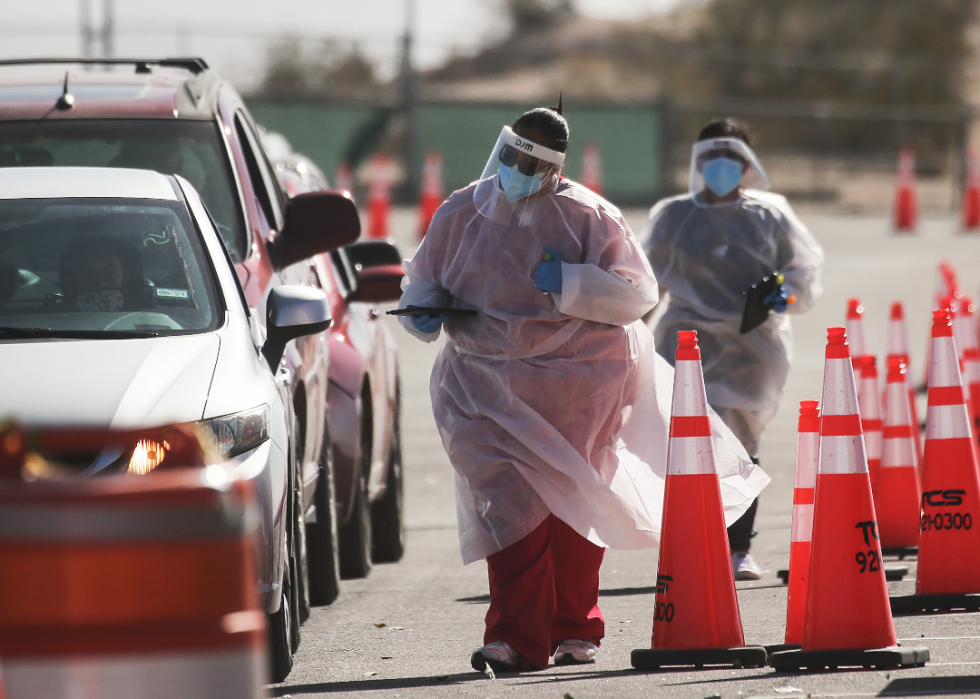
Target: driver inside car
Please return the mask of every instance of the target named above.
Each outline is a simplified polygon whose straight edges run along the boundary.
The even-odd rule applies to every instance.
[[[81,236],[73,239],[62,254],[60,266],[60,283],[64,293],[66,304],[74,310],[97,312],[136,310],[142,307],[143,286],[142,261],[138,251],[123,243],[104,236]]]

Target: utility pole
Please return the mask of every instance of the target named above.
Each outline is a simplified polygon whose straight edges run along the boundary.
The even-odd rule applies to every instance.
[[[89,58],[93,57],[94,42],[94,30],[91,21],[90,5],[89,0],[79,0],[79,11],[81,50],[81,54],[83,58]]]
[[[401,109],[404,120],[403,154],[406,171],[402,194],[406,203],[413,202],[417,199],[420,187],[420,161],[418,149],[417,126],[417,92],[412,57],[415,5],[416,0],[405,0],[405,29],[402,41],[402,48],[400,78],[401,96]]]
[[[103,53],[103,58],[111,58],[114,54],[114,0],[104,0],[103,7],[103,22],[101,34]]]

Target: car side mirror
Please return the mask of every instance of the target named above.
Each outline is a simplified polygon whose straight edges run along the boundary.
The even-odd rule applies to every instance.
[[[330,251],[353,243],[360,235],[360,221],[358,211],[348,191],[318,191],[299,194],[289,200],[286,208],[284,225],[282,229],[269,244],[269,252],[274,268],[280,269],[318,254]]]
[[[318,333],[327,329],[333,323],[326,295],[321,290],[297,285],[281,285],[272,289],[267,302],[267,337],[262,352],[273,372],[277,370],[280,361],[284,352],[286,343],[299,337]]]
[[[348,246],[345,250],[348,258],[354,266],[359,265],[363,268],[372,267],[380,265],[400,265],[404,259],[396,245],[383,241],[373,240],[369,241],[358,241]]]
[[[401,282],[405,275],[401,262],[397,264],[390,264],[361,268],[357,274],[357,286],[355,291],[349,299],[351,301],[374,303],[381,303],[398,301],[402,295]]]

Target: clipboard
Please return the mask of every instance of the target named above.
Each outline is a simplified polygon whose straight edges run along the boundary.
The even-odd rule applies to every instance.
[[[398,316],[445,315],[451,317],[471,317],[477,315],[477,311],[473,309],[447,308],[437,307],[412,307],[387,311],[386,315]]]
[[[777,286],[782,284],[783,276],[776,271],[763,278],[744,292],[746,300],[739,332],[744,335],[762,324],[769,318],[772,307],[763,301],[776,290]]]

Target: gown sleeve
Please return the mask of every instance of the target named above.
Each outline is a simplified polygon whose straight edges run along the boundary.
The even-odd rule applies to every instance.
[[[784,276],[784,287],[789,295],[796,295],[796,302],[790,305],[787,312],[793,314],[801,314],[807,312],[822,293],[821,270],[824,260],[824,254],[822,248],[803,223],[796,215],[784,197],[769,195],[781,216],[784,232],[791,251],[789,262],[780,269]]]
[[[606,214],[599,219],[598,225],[590,231],[590,239],[586,245],[585,258],[597,257],[596,261],[577,264],[562,261],[562,294],[552,294],[560,311],[564,314],[592,321],[621,326],[627,325],[641,318],[656,305],[658,298],[658,285],[639,243],[623,219]]]

